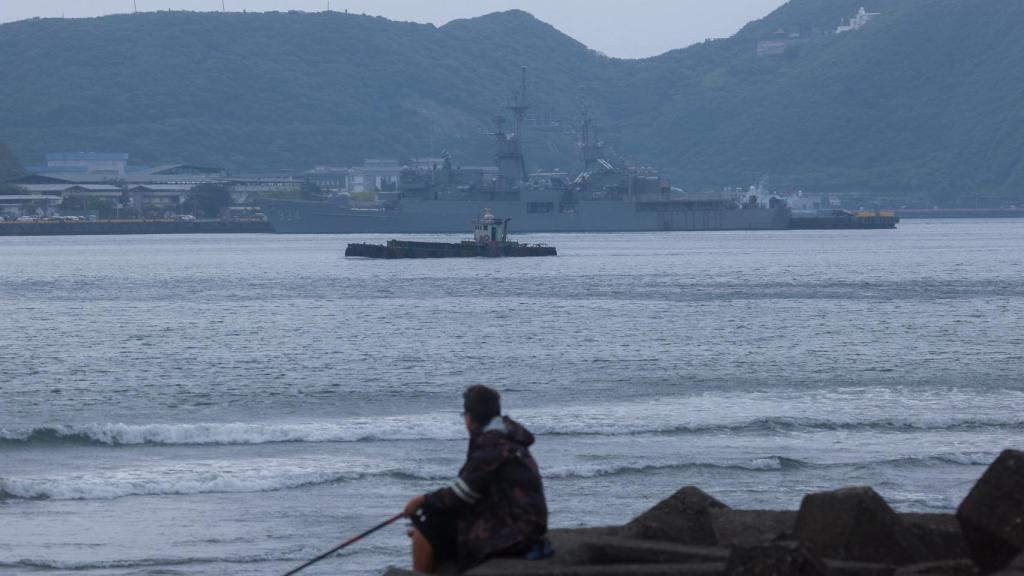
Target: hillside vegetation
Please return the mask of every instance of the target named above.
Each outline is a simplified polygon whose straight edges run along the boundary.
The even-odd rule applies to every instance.
[[[732,38],[703,43],[644,60],[607,59],[524,12],[510,11],[436,27],[344,13],[152,13],[77,20],[43,19],[0,25],[0,135],[25,163],[38,162],[47,150],[127,151],[139,162],[189,161],[243,170],[355,164],[367,157],[412,157],[451,151],[457,164],[490,164],[492,122],[518,87],[519,67],[528,66],[530,114],[527,154],[531,169],[577,166],[574,128],[584,99],[596,118],[602,138],[629,160],[659,167],[690,190],[748,185],[765,178],[775,188],[873,194],[955,204],[1020,202],[1024,186],[1024,79],[1018,63],[1024,60],[1024,3],[987,0],[794,0],[762,20],[750,24]],[[757,58],[756,43],[780,30],[807,38],[784,56]],[[859,31],[836,35],[833,29],[862,5],[883,15]]]

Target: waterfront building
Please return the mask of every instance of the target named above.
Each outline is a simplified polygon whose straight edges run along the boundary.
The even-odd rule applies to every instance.
[[[364,161],[363,166],[351,167],[318,166],[311,170],[302,174],[306,181],[315,184],[324,191],[333,192],[344,192],[355,194],[372,193],[397,190],[403,167],[398,160],[384,159],[369,159]],[[413,159],[413,166],[428,165],[432,162],[436,165],[443,166],[444,159]]]
[[[46,165],[28,167],[31,175],[10,182],[31,195],[54,195],[61,198],[64,212],[95,212],[90,206],[117,213],[126,209],[125,215],[135,217],[158,217],[178,213],[194,187],[201,184],[223,184],[227,182],[226,171],[221,168],[181,163],[152,166],[134,166],[128,163],[129,155],[122,153],[54,153],[46,154]]]
[[[245,204],[260,196],[283,197],[296,197],[301,194],[302,189],[307,180],[304,175],[289,171],[240,174],[225,178],[220,181],[231,190],[232,199],[235,204]]]
[[[47,194],[20,194],[18,195],[0,195],[0,220],[7,219],[11,220],[26,216],[33,217],[47,217],[56,216],[63,198],[59,195]]]
[[[53,172],[100,174],[110,176],[123,176],[127,170],[128,166],[129,154],[124,153],[72,152],[59,152],[46,154],[46,171]],[[34,172],[39,170],[29,170]]]
[[[307,180],[319,187],[323,191],[334,194],[348,191],[348,180],[352,169],[347,167],[317,166],[303,174]]]
[[[841,25],[837,28],[836,33],[839,34],[846,32],[858,30],[872,21],[872,20],[881,15],[880,13],[868,13],[865,8],[861,7],[857,14],[845,25]]]
[[[362,166],[351,169],[348,191],[354,193],[389,191],[396,190],[401,174],[402,168],[398,160],[378,159],[367,159]]]

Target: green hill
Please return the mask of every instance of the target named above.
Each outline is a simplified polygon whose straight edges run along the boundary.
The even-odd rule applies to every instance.
[[[661,162],[673,157],[690,169],[686,179],[693,183],[713,182],[729,171],[749,176],[768,175],[775,186],[847,191],[906,192],[949,201],[974,201],[990,195],[1021,199],[1024,192],[1024,105],[1018,96],[1024,88],[1024,77],[1014,70],[1024,53],[1024,37],[1013,30],[1024,23],[1024,4],[971,0],[905,0],[864,2],[883,15],[856,33],[817,35],[790,57],[759,59],[748,50],[739,50],[718,67],[701,73],[699,83],[677,87],[678,99],[659,108],[636,137],[651,140],[664,133],[658,126],[675,126],[693,138],[667,139],[653,150]],[[758,37],[778,28],[820,27],[839,20],[829,17],[824,7],[841,2],[792,2],[764,21],[752,25],[724,44],[747,48]],[[849,13],[862,2],[846,2],[842,12]],[[693,58],[684,51],[676,58]]]
[[[341,13],[209,13],[165,12],[75,20],[43,19],[0,25],[0,135],[25,163],[38,162],[45,152],[59,150],[129,151],[137,162],[185,161],[244,169],[305,168],[317,164],[350,165],[368,157],[411,157],[449,150],[460,164],[489,164],[491,119],[507,105],[522,65],[529,68],[530,115],[527,151],[531,168],[575,167],[574,128],[584,96],[597,119],[603,137],[628,159],[660,167],[688,190],[744,186],[766,177],[773,188],[887,195],[953,204],[1024,202],[1024,79],[1018,69],[1024,55],[1024,3],[983,0],[794,0],[762,20],[750,24],[732,38],[704,43],[640,61],[606,58],[521,11],[499,13],[437,27]],[[803,38],[783,56],[757,57],[757,41],[796,33]],[[834,28],[862,5],[883,14],[861,30],[836,36]]]

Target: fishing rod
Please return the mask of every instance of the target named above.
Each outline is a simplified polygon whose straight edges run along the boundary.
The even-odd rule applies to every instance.
[[[346,541],[332,549],[318,556],[296,568],[286,573],[284,576],[291,576],[316,563],[329,557],[339,551],[353,544],[404,517],[404,514],[400,513],[368,530]]]

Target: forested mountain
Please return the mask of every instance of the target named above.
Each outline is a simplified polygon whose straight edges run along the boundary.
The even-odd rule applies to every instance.
[[[345,13],[151,13],[76,20],[42,19],[0,25],[0,135],[24,162],[37,162],[47,150],[127,151],[138,161],[188,161],[240,169],[304,168],[317,164],[350,165],[368,157],[412,157],[450,151],[458,164],[490,163],[492,122],[517,88],[520,66],[529,67],[529,168],[572,168],[578,163],[574,130],[584,101],[596,118],[601,137],[629,160],[659,167],[690,190],[749,185],[765,177],[774,188],[873,193],[952,203],[1019,202],[1024,191],[1024,46],[1024,3],[995,0],[795,0],[733,36],[642,60],[609,59],[518,10],[433,27]],[[863,6],[881,15],[860,30],[837,35],[834,28]],[[757,56],[758,41],[783,39],[791,44],[785,55]]]

